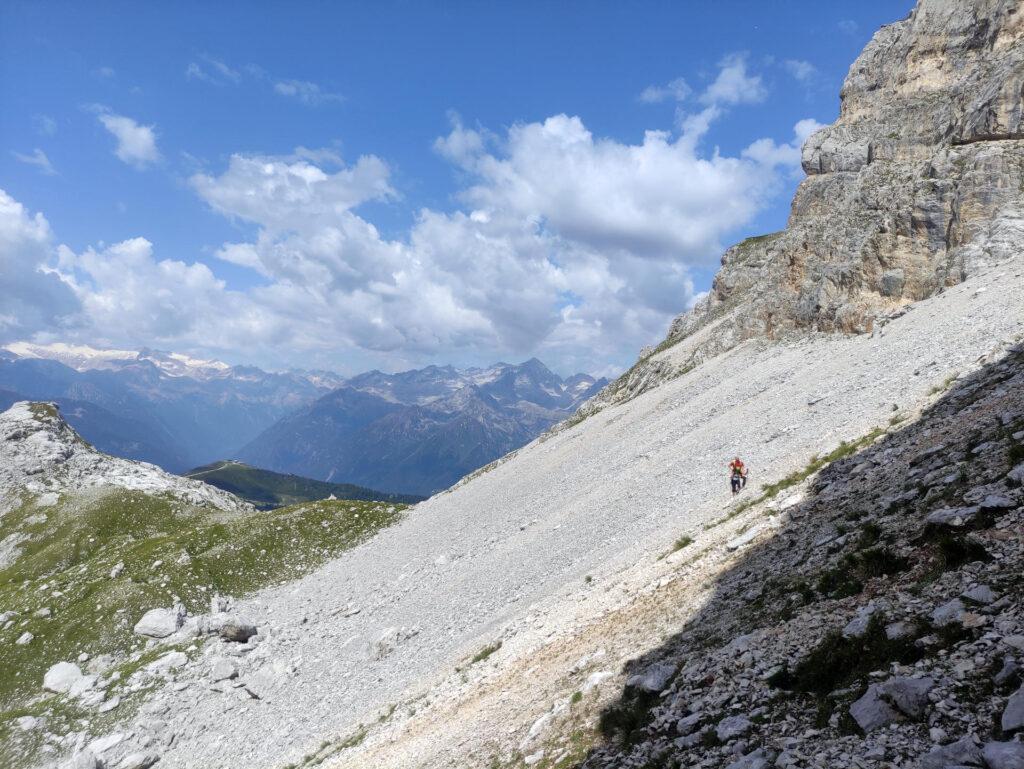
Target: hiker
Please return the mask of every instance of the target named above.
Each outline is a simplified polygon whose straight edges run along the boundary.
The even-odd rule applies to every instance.
[[[740,458],[737,455],[729,465],[731,488],[734,495],[744,488],[746,484],[748,471],[746,467]]]

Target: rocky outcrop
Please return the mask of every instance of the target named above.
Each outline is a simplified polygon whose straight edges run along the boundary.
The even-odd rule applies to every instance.
[[[1003,258],[1024,234],[1024,128],[1021,117],[1024,86],[1024,19],[1014,0],[983,0],[966,4],[949,0],[923,0],[906,20],[881,28],[851,68],[842,89],[840,120],[810,136],[802,150],[802,164],[807,176],[796,193],[786,231],[747,240],[727,251],[709,297],[673,323],[669,338],[681,338],[723,314],[742,308],[717,336],[717,345],[727,345],[754,335],[773,337],[791,330],[869,332],[875,319],[905,302],[919,300],[957,282],[982,263]]]
[[[1024,86],[1024,17],[1015,0],[922,0],[907,19],[881,28],[851,67],[842,89],[840,119],[812,135],[801,150],[805,177],[797,190],[786,230],[748,239],[727,250],[710,292],[693,309],[675,318],[665,341],[585,407],[584,414],[630,398],[712,356],[754,337],[774,339],[804,332],[866,333],[903,305],[937,293],[985,265],[1006,258],[1024,240],[1024,126],[1021,121]],[[684,340],[689,344],[669,356],[658,353]]]
[[[55,505],[61,493],[71,491],[115,489],[170,495],[184,502],[234,512],[247,512],[254,508],[233,495],[198,481],[169,474],[151,464],[116,458],[98,451],[79,436],[62,417],[55,403],[15,402],[15,404],[0,414],[0,503],[17,498],[20,493],[36,494],[44,507]]]

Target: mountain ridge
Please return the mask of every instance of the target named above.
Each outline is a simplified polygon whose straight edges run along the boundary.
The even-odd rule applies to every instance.
[[[261,509],[270,509],[303,502],[330,499],[394,502],[405,504],[413,504],[423,501],[423,497],[383,492],[350,484],[334,484],[293,475],[276,473],[249,466],[233,460],[222,460],[184,472],[183,477],[201,481],[231,493]]]
[[[427,495],[443,490],[484,465],[523,446],[552,425],[565,418],[606,383],[580,373],[564,381],[535,358],[518,365],[500,363],[490,368],[459,370],[452,367],[430,367],[389,375],[374,371],[358,375],[305,408],[283,418],[237,452],[238,459],[275,471],[301,474],[327,481],[342,481],[407,493]]]

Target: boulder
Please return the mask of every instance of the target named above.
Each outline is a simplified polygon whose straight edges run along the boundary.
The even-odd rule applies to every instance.
[[[961,593],[961,598],[971,603],[979,605],[988,605],[992,603],[998,598],[990,587],[986,585],[978,585]]]
[[[993,682],[996,687],[1002,687],[1014,684],[1020,680],[1021,672],[1020,667],[1012,657],[1006,656],[1004,660],[1003,664],[1000,670],[993,678]]]
[[[956,528],[962,528],[970,525],[975,521],[980,511],[980,506],[967,506],[969,507],[942,508],[929,513],[925,519],[926,524],[937,527]]]
[[[758,749],[741,757],[727,766],[727,769],[770,769],[772,762],[774,756],[762,749]]]
[[[731,716],[723,719],[719,722],[716,728],[716,735],[720,741],[724,743],[744,736],[750,733],[753,728],[753,723],[745,716]]]
[[[626,682],[627,686],[651,693],[658,693],[664,690],[675,674],[677,669],[676,665],[665,662],[659,662],[650,666],[640,673],[629,677]]]
[[[676,728],[680,735],[685,736],[693,733],[699,728],[704,716],[700,713],[695,713],[678,720]]]
[[[1005,510],[1014,508],[1016,505],[1012,499],[1004,494],[989,494],[983,498],[979,505],[982,510],[991,511]]]
[[[913,719],[922,719],[930,703],[928,694],[934,686],[934,681],[930,678],[893,677],[878,686],[879,695],[896,707],[903,714]]]
[[[989,742],[982,747],[982,755],[988,769],[1024,769],[1024,743],[1014,742]]]
[[[850,705],[849,712],[851,716],[865,734],[899,721],[900,716],[880,694],[878,685],[871,685],[863,696]]]
[[[135,634],[153,638],[164,638],[173,634],[183,625],[185,618],[184,606],[178,605],[172,608],[157,608],[147,611],[135,625],[134,630]]]
[[[1021,686],[1008,700],[1005,708],[1001,717],[1001,727],[1004,733],[1011,733],[1019,730],[1024,729],[1024,686]]]
[[[60,694],[68,694],[84,677],[81,670],[76,664],[68,662],[60,662],[50,667],[44,675],[43,688],[48,691]]]
[[[126,756],[116,765],[116,769],[147,769],[158,762],[159,758],[156,754],[147,752],[135,752]]]
[[[1013,468],[1006,476],[1007,480],[1012,484],[1019,486],[1024,485],[1024,463],[1020,463]]]
[[[984,765],[981,751],[968,735],[955,742],[934,748],[922,758],[919,765],[921,769],[950,769],[950,767],[980,767]]]
[[[931,615],[931,620],[934,625],[938,627],[942,627],[953,624],[960,621],[965,612],[965,605],[958,599],[954,599],[935,608]]]
[[[226,619],[220,627],[219,632],[220,637],[226,640],[234,642],[245,642],[258,633],[255,625],[243,617],[233,616]]]
[[[865,636],[873,616],[880,611],[878,606],[872,602],[860,608],[855,615],[842,630],[842,635],[847,638],[861,638]]]

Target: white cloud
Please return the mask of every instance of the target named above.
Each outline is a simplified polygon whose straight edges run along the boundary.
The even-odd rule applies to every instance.
[[[76,297],[67,284],[53,271],[52,256],[52,237],[48,221],[40,214],[31,215],[24,207],[0,189],[0,343],[28,337],[40,332],[51,332],[63,328],[78,308]]]
[[[800,82],[805,84],[811,81],[817,73],[816,67],[808,61],[790,59],[783,62],[783,66],[790,75]]]
[[[114,77],[116,73],[112,67],[106,66],[101,66],[93,71],[95,76],[102,79],[109,79]]]
[[[20,162],[35,166],[45,175],[56,175],[56,171],[52,165],[50,160],[43,150],[36,148],[31,154],[24,154],[16,151],[12,151],[12,155]]]
[[[690,95],[692,90],[683,78],[677,78],[664,85],[660,86],[651,85],[644,89],[639,96],[640,101],[646,103],[659,103],[667,101],[682,101]]]
[[[261,67],[255,64],[248,64],[239,69],[230,66],[225,62],[208,54],[201,54],[189,62],[185,70],[185,79],[202,81],[216,86],[237,85],[245,79],[271,87],[276,94],[294,99],[307,106],[316,106],[332,102],[340,103],[345,100],[342,95],[325,90],[316,83],[303,80],[274,78]]]
[[[791,143],[777,144],[771,138],[763,138],[756,141],[743,150],[742,156],[753,160],[763,166],[773,168],[777,166],[788,167],[792,173],[800,173],[800,158],[802,145],[810,135],[824,126],[813,119],[807,118],[799,121],[794,126],[794,139]]]
[[[298,80],[281,80],[276,82],[273,87],[275,92],[280,95],[296,99],[302,103],[314,106],[329,102],[340,102],[344,100],[340,94],[324,91],[320,86],[313,82]]]
[[[760,75],[750,74],[747,68],[747,55],[742,53],[735,53],[723,58],[719,65],[720,69],[716,78],[705,90],[700,98],[703,103],[709,105],[723,105],[752,104],[764,101],[767,95],[767,90]]]
[[[192,79],[199,80],[216,85],[224,85],[228,83],[237,84],[241,82],[242,76],[241,72],[231,67],[224,62],[207,54],[201,54],[197,59],[190,62],[185,71],[186,79]]]
[[[117,140],[115,155],[124,162],[140,170],[160,160],[160,155],[156,142],[155,127],[142,125],[130,118],[112,113],[102,108],[98,108],[97,119]]]
[[[846,19],[838,22],[837,25],[838,29],[844,34],[852,36],[856,34],[859,30],[859,25],[853,20]]]
[[[799,164],[799,142],[818,124],[802,120],[786,144],[762,138],[734,157],[699,149],[704,132],[733,105],[758,98],[764,87],[739,58],[729,57],[705,94],[703,110],[682,120],[678,132],[648,131],[635,143],[594,136],[579,117],[561,114],[542,121],[517,124],[500,134],[465,126],[454,116],[451,131],[434,142],[435,150],[452,164],[461,185],[452,210],[420,209],[406,234],[386,238],[360,208],[370,202],[391,204],[399,199],[387,162],[371,154],[345,164],[335,150],[298,149],[288,156],[235,154],[218,173],[198,172],[189,179],[193,191],[217,213],[245,224],[251,234],[218,246],[217,259],[255,271],[262,279],[246,290],[232,290],[215,276],[216,267],[161,258],[156,247],[141,238],[78,252],[60,248],[59,274],[75,291],[85,320],[75,333],[83,339],[120,346],[154,345],[281,368],[285,366],[403,367],[441,360],[467,364],[537,353],[563,370],[599,368],[627,362],[641,346],[660,337],[672,316],[688,306],[695,295],[690,270],[710,266],[737,229],[750,222]]]

